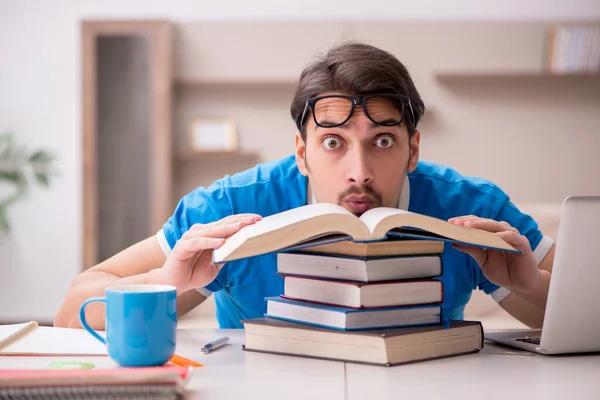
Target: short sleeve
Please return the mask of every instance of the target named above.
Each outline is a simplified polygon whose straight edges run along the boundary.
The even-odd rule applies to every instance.
[[[502,205],[494,219],[498,221],[505,221],[517,230],[528,239],[533,252],[539,265],[544,258],[548,253],[553,244],[552,239],[543,235],[538,226],[537,222],[530,216],[522,212],[510,201],[506,200]],[[480,272],[478,287],[486,293],[492,295],[496,301],[500,301],[511,293],[507,289],[499,287],[488,280],[483,273]]]
[[[181,199],[172,215],[157,234],[158,241],[166,255],[168,255],[177,242],[189,228],[195,224],[205,224],[219,220],[232,214],[230,202],[226,190],[221,180],[207,188],[199,187]],[[221,272],[226,272],[223,267],[216,279],[204,288],[196,289],[203,295],[208,296],[213,292],[220,290],[223,286]]]

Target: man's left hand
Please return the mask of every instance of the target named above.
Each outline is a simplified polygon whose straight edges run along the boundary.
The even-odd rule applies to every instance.
[[[500,222],[489,219],[480,218],[475,216],[464,216],[450,219],[449,222],[467,227],[479,229],[494,233],[516,249],[520,250],[522,254],[507,253],[494,250],[485,250],[476,247],[461,245],[453,245],[453,247],[471,256],[479,265],[482,271],[489,281],[497,285],[518,293],[525,293],[529,292],[538,286],[541,280],[541,274],[527,238],[506,222]]]

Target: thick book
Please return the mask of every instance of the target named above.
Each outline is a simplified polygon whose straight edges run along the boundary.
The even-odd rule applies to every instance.
[[[427,255],[442,254],[444,250],[444,241],[437,241],[420,239],[416,240],[406,239],[399,237],[389,236],[385,241],[365,242],[356,242],[348,240],[335,241],[318,245],[309,243],[305,246],[297,246],[295,251],[303,253],[327,255],[345,256],[363,258],[367,258],[418,255]]]
[[[52,370],[0,370],[0,398],[31,399],[82,399],[99,398],[122,399],[140,398],[147,399],[180,399],[185,397],[185,385],[189,378],[191,372],[190,368],[170,366],[155,367],[102,369]]]
[[[448,326],[438,325],[409,328],[347,332],[330,330],[269,318],[244,320],[245,340],[244,350],[275,354],[388,366],[436,359],[479,352],[483,348],[484,338],[482,324],[477,321],[450,321]]]
[[[354,281],[361,282],[372,282],[398,280],[432,278],[442,276],[443,263],[441,255],[423,256],[407,256],[365,259],[357,258],[295,253],[277,253],[277,272],[281,274]]]
[[[363,283],[344,281],[318,279],[293,276],[284,276],[284,297],[289,299],[312,302],[343,307],[356,308],[371,308],[394,307],[440,303],[443,301],[443,283],[438,280],[423,280],[379,282],[373,283]]]
[[[441,304],[385,308],[358,309],[354,308],[331,306],[301,301],[297,301],[278,297],[267,298],[267,317],[338,330],[350,331],[354,330],[377,329],[440,324],[442,320],[442,313]]]
[[[213,263],[220,263],[274,252],[287,251],[300,248],[346,240],[357,242],[371,242],[382,241],[391,236],[413,239],[434,240],[480,247],[516,253],[520,252],[493,233],[450,223],[444,220],[389,207],[381,207],[369,210],[359,218],[339,205],[327,203],[318,203],[299,207],[266,217],[252,225],[246,226],[226,239],[225,243],[213,252]]]

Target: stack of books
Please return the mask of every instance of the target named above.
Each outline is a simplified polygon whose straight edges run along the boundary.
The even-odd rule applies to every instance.
[[[284,277],[284,295],[279,298],[267,298],[267,315],[274,318],[344,331],[441,324],[442,320],[441,305],[443,298],[443,283],[434,279],[442,275],[442,262],[443,242],[404,240],[393,240],[384,242],[358,243],[346,241],[305,248],[296,252],[278,253],[278,273]]]
[[[283,275],[285,286],[283,296],[267,299],[267,312],[265,318],[245,320],[246,350],[389,365],[475,352],[483,348],[483,330],[479,321],[445,321],[442,314],[443,286],[441,281],[434,278],[441,276],[443,268],[441,258],[445,244],[453,243],[515,253],[520,252],[493,233],[453,224],[440,219],[393,208],[383,207],[371,209],[358,218],[339,205],[320,203],[296,208],[266,217],[254,224],[244,227],[226,239],[225,243],[213,252],[213,263],[220,264],[239,259],[277,252],[279,273]]]
[[[291,252],[282,252],[277,255],[277,270],[284,278],[284,295],[267,299],[267,313],[265,318],[245,321],[246,335],[245,349],[266,352],[389,365],[472,352],[481,349],[483,339],[480,324],[463,322],[445,326],[442,313],[443,283],[438,279],[443,272],[442,254],[445,246],[442,241],[392,239],[385,241],[365,243],[342,241],[301,248]]]

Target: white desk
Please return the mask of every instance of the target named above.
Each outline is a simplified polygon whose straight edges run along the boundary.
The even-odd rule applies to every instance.
[[[469,398],[486,399],[600,399],[600,355],[584,356],[541,356],[487,344],[482,353],[387,368],[337,362],[246,352],[240,350],[244,340],[243,330],[178,330],[177,354],[204,363],[205,367],[195,369],[188,386],[191,392],[189,398],[208,399],[244,398],[265,400],[272,399],[360,399],[364,400],[408,398],[465,399]],[[53,359],[93,362],[98,368],[117,366],[107,357],[26,357],[0,356],[0,368],[46,368]],[[200,347],[207,341],[225,335],[231,338],[230,344],[207,355],[201,354]]]
[[[532,353],[511,350],[505,347],[486,342],[484,348],[480,353],[389,368],[381,368],[347,363],[346,368],[348,400],[371,398],[376,399],[420,398],[431,399],[503,399],[544,399],[600,399],[600,355],[558,356],[545,356]]]

